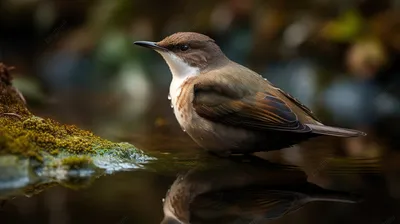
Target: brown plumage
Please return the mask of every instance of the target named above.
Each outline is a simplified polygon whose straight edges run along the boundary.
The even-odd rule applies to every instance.
[[[255,72],[228,59],[213,40],[205,35],[194,33],[176,33],[157,43],[140,41],[135,43],[142,46],[153,48],[163,56],[170,68],[173,75],[170,91],[176,117],[183,129],[200,145],[206,149],[224,155],[232,153],[247,153],[284,148],[316,136],[327,135],[342,137],[353,137],[365,135],[365,133],[354,130],[332,127],[323,125],[313,113],[296,99],[275,86]]]

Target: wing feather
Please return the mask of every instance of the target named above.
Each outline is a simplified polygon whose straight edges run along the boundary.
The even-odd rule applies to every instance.
[[[297,116],[287,104],[277,96],[268,91],[251,93],[249,92],[240,95],[235,93],[230,86],[224,85],[219,85],[214,82],[212,85],[196,84],[194,94],[193,106],[198,115],[204,118],[220,123],[233,126],[264,131],[269,130],[273,130],[297,132],[303,133],[310,132],[311,128],[301,123]]]

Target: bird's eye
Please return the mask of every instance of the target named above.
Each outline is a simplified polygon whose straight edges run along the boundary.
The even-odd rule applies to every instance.
[[[185,44],[181,45],[179,45],[179,49],[182,51],[187,51],[189,48],[189,46]]]

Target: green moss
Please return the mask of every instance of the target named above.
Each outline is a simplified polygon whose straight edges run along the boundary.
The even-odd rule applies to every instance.
[[[56,156],[61,150],[74,154],[79,154],[96,153],[96,148],[108,149],[117,146],[117,144],[101,138],[88,131],[82,130],[74,126],[66,125],[62,125],[50,119],[44,119],[33,116],[27,117],[22,120],[7,116],[0,116],[0,149],[0,153],[19,153],[26,156],[34,156],[40,159],[40,152],[43,151]]]
[[[33,157],[41,161],[44,153],[55,156],[63,152],[73,155],[85,155],[102,154],[109,149],[123,149],[122,145],[101,138],[88,131],[82,130],[73,125],[64,125],[50,119],[45,119],[35,116],[26,108],[24,100],[21,94],[11,84],[11,77],[7,67],[0,62],[0,155],[5,154],[18,154],[27,157]],[[82,163],[86,158],[84,157],[74,157],[63,161],[70,165],[73,163]],[[134,148],[129,143],[129,148]]]
[[[61,163],[66,166],[70,166],[68,167],[72,169],[77,168],[81,168],[89,165],[93,162],[92,161],[91,157],[87,156],[82,156],[78,157],[76,156],[74,157],[67,157],[62,159]]]

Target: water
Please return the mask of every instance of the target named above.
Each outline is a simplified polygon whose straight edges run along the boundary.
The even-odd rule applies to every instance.
[[[166,136],[161,138],[150,136],[142,136],[131,141],[145,151],[158,155],[158,160],[150,162],[141,167],[98,175],[87,173],[78,177],[71,175],[69,180],[54,186],[39,185],[36,187],[44,190],[26,197],[13,191],[13,196],[2,203],[0,213],[0,223],[145,223],[177,223],[176,218],[193,223],[312,223],[362,223],[381,224],[400,223],[400,167],[399,163],[400,153],[382,144],[379,151],[370,149],[371,140],[365,145],[356,139],[319,138],[291,148],[269,153],[260,153],[253,157],[234,156],[227,159],[215,157],[200,150],[186,138],[184,140],[176,136]],[[361,144],[362,150],[354,152],[355,144]],[[348,145],[352,146],[350,151],[346,149]]]

